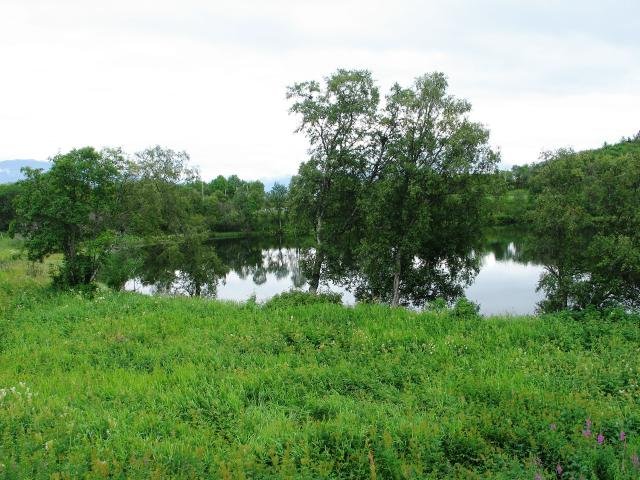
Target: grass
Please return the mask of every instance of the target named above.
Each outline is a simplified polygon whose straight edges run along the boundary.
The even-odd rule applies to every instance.
[[[20,246],[2,238],[0,288],[0,478],[381,478],[558,478],[639,478],[634,453],[640,453],[640,318],[620,312],[512,318],[461,317],[448,310],[418,313],[372,305],[348,308],[328,303],[293,305],[278,301],[270,306],[241,305],[195,299],[147,297],[130,293],[99,292],[92,298],[49,290],[43,270],[31,271],[28,263],[7,252]],[[591,437],[582,434],[587,419],[592,420]],[[601,431],[605,439],[601,446],[595,438]]]

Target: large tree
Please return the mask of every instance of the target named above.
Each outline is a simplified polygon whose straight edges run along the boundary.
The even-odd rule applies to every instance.
[[[447,94],[447,78],[439,72],[419,77],[409,89],[396,84],[392,87],[379,121],[377,140],[384,143],[376,149],[382,160],[369,163],[379,171],[372,172],[373,182],[366,186],[360,199],[365,225],[358,257],[361,270],[357,291],[358,296],[386,301],[395,306],[408,303],[419,304],[437,297],[454,298],[462,293],[462,288],[478,270],[478,257],[472,251],[481,237],[486,193],[490,183],[486,174],[494,171],[499,157],[489,146],[489,131],[480,124],[469,120],[470,103]]]
[[[118,206],[118,190],[121,184],[120,170],[122,159],[115,151],[97,151],[89,146],[52,157],[52,168],[47,172],[25,168],[26,179],[21,182],[21,190],[15,202],[16,213],[15,231],[25,237],[28,257],[33,260],[41,260],[49,254],[62,252],[63,263],[54,279],[61,286],[75,286],[92,282],[100,265],[108,251],[112,236],[110,232],[114,225],[114,219]]]
[[[188,153],[156,146],[137,153],[127,163],[125,174],[125,194],[121,211],[123,228],[131,234],[142,236],[174,234],[182,234],[189,229],[192,218],[193,206],[196,201],[202,202],[198,190],[185,188],[186,184],[198,179],[197,171],[190,167]]]
[[[640,196],[640,140],[627,140],[619,144],[597,150],[577,153],[569,150],[561,150],[545,155],[532,180],[535,203],[530,218],[535,238],[534,247],[546,268],[538,286],[547,294],[540,307],[544,312],[570,308],[580,309],[591,305],[598,308],[614,305],[636,308],[640,306]]]
[[[316,292],[323,275],[339,275],[344,263],[344,254],[354,242],[350,235],[355,219],[357,202],[363,178],[366,174],[372,129],[379,100],[379,93],[369,72],[358,70],[338,70],[322,82],[310,81],[295,84],[288,89],[287,97],[293,102],[290,111],[300,116],[300,124],[297,131],[304,133],[310,144],[310,159],[301,165],[297,176],[292,179],[290,190],[292,221],[299,226],[306,226],[312,230],[315,241],[313,249],[308,251],[305,263],[311,292]]]

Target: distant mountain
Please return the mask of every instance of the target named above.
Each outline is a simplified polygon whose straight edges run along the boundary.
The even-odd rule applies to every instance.
[[[288,187],[291,181],[292,176],[283,176],[285,177],[269,178],[264,178],[258,179],[263,183],[265,192],[269,192],[271,190],[275,183],[278,183],[287,187]]]
[[[12,183],[24,178],[21,172],[21,168],[26,167],[42,169],[46,171],[51,167],[51,163],[46,161],[26,160],[8,160],[4,161],[0,161],[0,183]]]

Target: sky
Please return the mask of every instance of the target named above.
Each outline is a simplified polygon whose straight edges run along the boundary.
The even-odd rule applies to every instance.
[[[408,86],[417,75],[442,70],[449,78],[450,94],[467,99],[473,104],[472,118],[490,128],[492,145],[500,150],[504,167],[536,161],[540,152],[563,147],[594,148],[640,132],[640,2],[636,0],[499,0],[397,1],[357,0],[237,0],[233,1],[165,0],[0,0],[0,160],[23,158],[43,160],[59,152],[86,145],[120,147],[131,153],[156,144],[188,152],[205,179],[232,174],[248,179],[281,177],[294,174],[307,156],[307,139],[294,132],[298,121],[289,113],[285,87],[299,81],[321,79],[339,68],[365,68],[371,71],[384,94],[395,81]]]

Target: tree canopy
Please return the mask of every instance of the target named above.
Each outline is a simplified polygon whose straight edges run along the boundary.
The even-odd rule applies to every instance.
[[[63,264],[55,277],[57,283],[72,286],[90,283],[94,278],[103,255],[112,239],[111,233],[118,208],[117,200],[120,181],[119,165],[123,159],[110,151],[97,151],[90,146],[54,156],[51,169],[47,172],[30,169],[25,170],[26,179],[20,183],[21,193],[15,200],[16,214],[15,231],[25,236],[28,257],[33,260],[41,260],[48,254],[62,252],[64,259]]]
[[[540,287],[547,295],[541,306],[544,311],[568,308],[602,307],[619,304],[637,308],[640,304],[640,201],[640,141],[635,140],[597,150],[577,153],[570,150],[561,150],[547,154],[532,180],[535,202],[530,217],[536,252],[544,260],[546,271],[541,280]]]
[[[438,296],[454,297],[477,269],[477,260],[469,253],[482,225],[483,201],[489,184],[481,176],[494,171],[499,156],[488,146],[489,132],[483,126],[467,119],[471,104],[447,94],[447,81],[443,74],[435,73],[419,77],[410,89],[395,84],[380,109],[378,91],[369,72],[340,70],[325,80],[324,89],[316,81],[297,84],[290,88],[289,97],[295,99],[291,111],[300,115],[300,130],[310,141],[310,159],[302,165],[291,186],[291,199],[295,212],[310,224],[315,234],[310,290],[316,291],[324,267],[326,276],[340,276],[349,265],[359,273],[354,280],[358,297],[383,299],[395,305],[408,302],[419,304]],[[327,246],[326,238],[331,238],[331,246]]]

